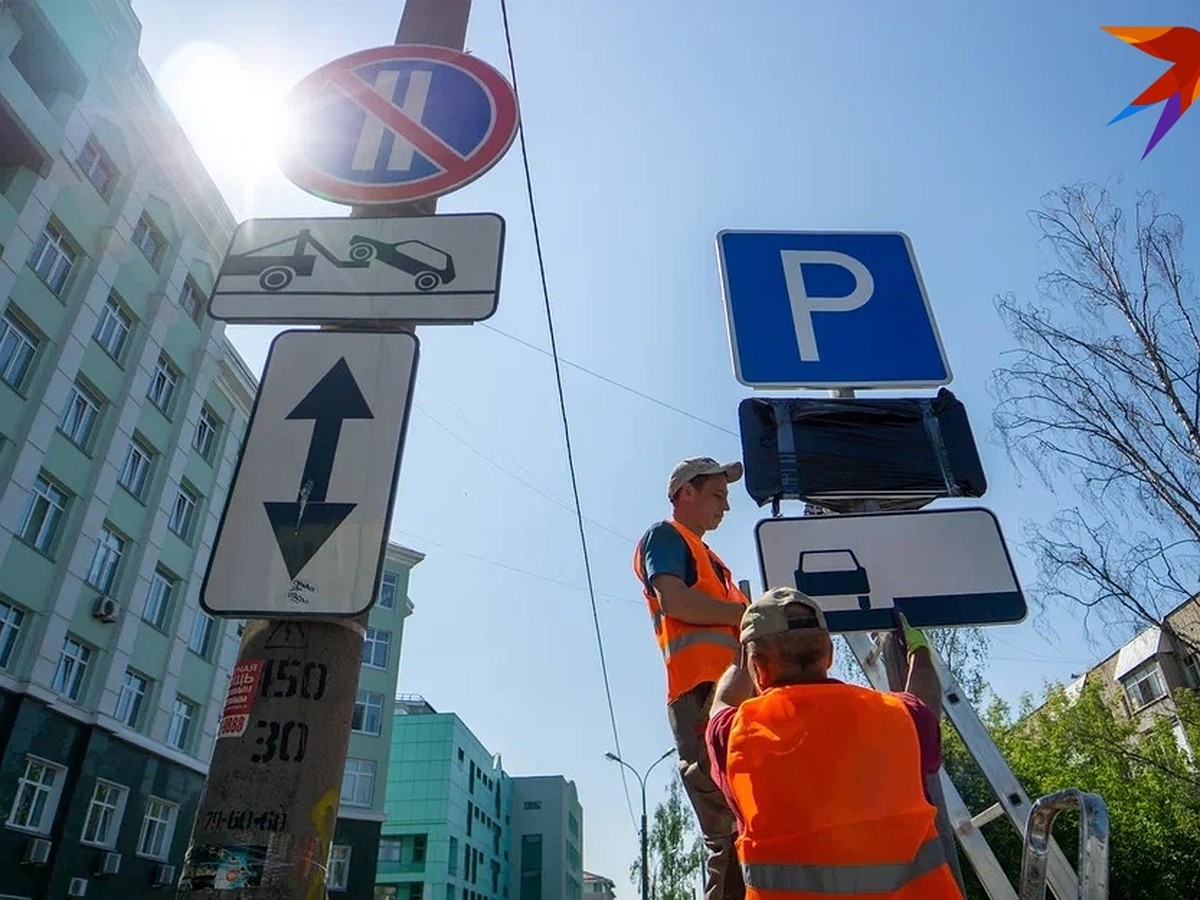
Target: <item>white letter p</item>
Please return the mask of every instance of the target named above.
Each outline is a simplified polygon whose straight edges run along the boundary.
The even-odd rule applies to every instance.
[[[818,361],[820,357],[813,328],[812,312],[846,312],[858,309],[873,296],[874,282],[871,273],[859,260],[840,252],[829,251],[780,250],[801,361]],[[849,295],[834,297],[808,295],[803,274],[803,264],[835,265],[849,271],[855,280],[855,286]]]

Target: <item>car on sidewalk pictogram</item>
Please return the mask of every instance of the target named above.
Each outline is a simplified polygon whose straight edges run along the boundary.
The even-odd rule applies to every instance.
[[[367,263],[377,258],[380,262],[413,275],[416,287],[422,291],[430,291],[454,280],[455,270],[452,257],[447,253],[419,240],[408,240],[390,244],[356,234],[350,241],[349,257],[352,262]]]

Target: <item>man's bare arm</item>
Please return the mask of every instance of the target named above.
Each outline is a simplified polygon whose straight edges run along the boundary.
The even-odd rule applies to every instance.
[[[746,700],[756,695],[756,690],[748,668],[745,667],[745,655],[744,650],[738,662],[730,666],[719,679],[716,685],[710,714],[727,707],[736,707]]]
[[[739,625],[744,609],[742,605],[719,600],[688,586],[680,577],[663,574],[654,576],[652,585],[659,600],[662,611],[667,616],[692,625]]]

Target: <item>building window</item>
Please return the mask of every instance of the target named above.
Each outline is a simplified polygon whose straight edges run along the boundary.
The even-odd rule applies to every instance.
[[[387,669],[391,635],[389,631],[368,627],[366,631],[363,653],[363,666],[382,669]]]
[[[402,841],[398,839],[381,838],[378,851],[378,861],[383,862],[399,862],[401,859]],[[453,837],[450,841],[454,841]]]
[[[209,408],[205,407],[200,414],[193,437],[193,448],[206,460],[211,461],[213,451],[220,428],[220,422]]]
[[[378,601],[379,605],[383,608],[390,609],[394,608],[396,593],[398,585],[398,577],[395,573],[385,572],[382,577]]]
[[[193,722],[198,708],[197,704],[177,695],[172,707],[172,713],[167,735],[167,742],[178,749],[183,750],[189,749]]]
[[[106,524],[102,529],[96,543],[86,579],[89,584],[104,594],[110,594],[116,582],[120,561],[126,547],[126,540]]]
[[[12,313],[7,312],[0,323],[0,378],[15,389],[19,390],[23,385],[31,367],[39,342],[30,330],[20,323]]]
[[[215,622],[213,618],[202,611],[198,611],[194,621],[189,641],[189,649],[203,658],[207,659],[212,649],[213,635],[215,628]]]
[[[7,822],[10,827],[42,834],[49,833],[67,771],[65,767],[33,757],[27,757],[25,767],[17,783],[17,789]]]
[[[448,871],[448,875],[457,875],[458,869],[458,839],[452,835],[449,839],[449,848]]]
[[[136,728],[138,724],[142,703],[149,685],[148,679],[127,668],[123,678],[115,709],[116,718],[131,728]]]
[[[196,493],[181,484],[176,497],[168,523],[168,528],[183,540],[189,540],[195,512],[199,499]]]
[[[1184,665],[1184,674],[1187,685],[1192,688],[1200,688],[1200,655],[1192,654],[1186,661]]]
[[[330,849],[327,872],[326,889],[332,891],[344,891],[348,885],[349,868],[352,848],[347,845],[339,845],[333,844]]]
[[[138,499],[143,499],[148,482],[155,453],[134,437],[130,442],[118,481],[125,488]]]
[[[103,198],[108,199],[116,179],[116,169],[103,151],[94,137],[89,137],[77,159],[77,163],[84,174]]]
[[[359,690],[357,694],[351,724],[352,731],[376,736],[381,733],[383,706],[383,694]]]
[[[160,630],[164,628],[170,604],[177,582],[175,578],[157,568],[152,577],[147,593],[142,618]]]
[[[376,761],[350,758],[346,761],[341,794],[341,802],[347,806],[370,807],[373,802],[374,785],[376,772]]]
[[[89,647],[69,635],[64,640],[63,648],[57,665],[52,683],[52,690],[62,694],[74,701],[81,695],[87,668],[90,661],[91,651]]]
[[[127,788],[98,778],[89,804],[81,837],[80,842],[110,849],[115,845],[120,823],[123,813],[127,795]]]
[[[31,253],[28,264],[55,295],[60,295],[76,259],[76,252],[64,235],[53,223],[48,223],[36,242]]]
[[[426,858],[428,838],[426,834],[416,834],[413,839],[413,863],[424,863]]]
[[[184,282],[179,298],[179,304],[191,319],[198,320],[204,305],[204,295],[189,276]]]
[[[520,900],[539,900],[542,896],[542,834],[524,834],[522,838],[520,856]]]
[[[49,554],[53,546],[59,526],[63,517],[68,499],[66,493],[53,484],[44,475],[38,475],[29,495],[17,533],[20,538],[41,552]]]
[[[523,805],[524,810],[541,810],[541,801],[525,801]]]
[[[173,398],[176,392],[180,375],[178,369],[164,356],[160,355],[153,374],[147,394],[152,403],[165,415],[169,415]]]
[[[77,382],[72,387],[60,419],[59,427],[69,440],[82,449],[86,450],[103,402]]]
[[[178,810],[176,804],[151,796],[148,802],[139,837],[137,855],[155,859],[164,859],[168,857]]]
[[[1160,671],[1157,663],[1152,662],[1137,669],[1132,673],[1124,678],[1122,682],[1130,702],[1134,709],[1138,709],[1164,696],[1165,692]]]
[[[138,221],[133,232],[132,241],[140,250],[153,267],[157,269],[165,243],[162,233],[157,228],[149,217],[147,213],[143,212]]]
[[[23,610],[5,601],[0,600],[0,669],[6,668],[13,654],[25,615]]]
[[[407,885],[408,900],[423,900],[424,894],[424,882],[409,882]]]
[[[133,322],[132,318],[114,297],[110,296],[106,302],[93,336],[100,345],[115,361],[120,362]]]

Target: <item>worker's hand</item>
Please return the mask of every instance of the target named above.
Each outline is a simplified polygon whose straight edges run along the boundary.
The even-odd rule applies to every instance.
[[[898,613],[898,618],[902,629],[907,651],[907,654],[910,658],[918,649],[923,648],[929,651],[930,645],[927,637],[922,630],[912,627],[903,613]]]

